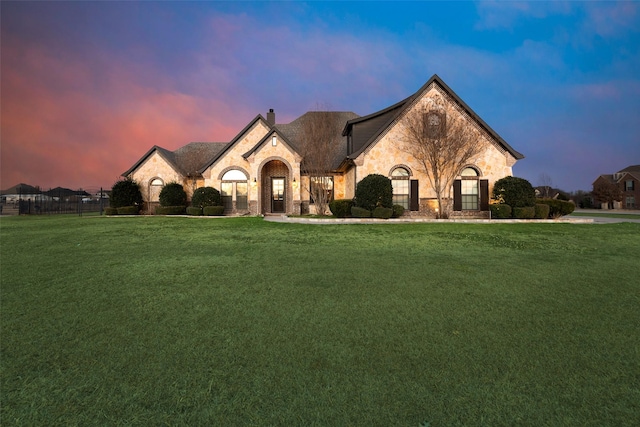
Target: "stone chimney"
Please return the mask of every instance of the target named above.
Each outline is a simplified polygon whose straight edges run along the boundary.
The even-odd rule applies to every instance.
[[[267,114],[267,121],[271,126],[275,125],[275,120],[276,122],[274,109],[269,109],[268,113]]]

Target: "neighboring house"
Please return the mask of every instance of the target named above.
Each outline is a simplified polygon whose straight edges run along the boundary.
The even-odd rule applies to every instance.
[[[333,184],[329,190],[333,199],[354,198],[356,183],[369,174],[377,173],[390,177],[394,187],[394,202],[404,205],[408,214],[435,215],[436,195],[416,160],[400,149],[401,130],[403,118],[414,109],[436,108],[456,113],[477,130],[488,148],[460,171],[460,175],[452,187],[453,199],[448,201],[457,215],[487,216],[491,188],[496,180],[511,175],[513,165],[525,156],[516,151],[493,130],[435,74],[415,94],[385,109],[363,117],[349,112],[331,112],[333,116],[345,123],[342,132],[335,139],[340,146],[332,168],[325,173]],[[172,182],[181,183],[190,196],[197,187],[210,186],[221,191],[227,214],[299,214],[315,210],[309,196],[310,186],[318,182],[318,178],[304,173],[303,157],[305,142],[301,136],[301,123],[310,112],[287,124],[276,124],[274,110],[269,110],[266,119],[261,115],[257,116],[228,143],[191,143],[175,151],[154,146],[122,175],[138,182],[149,210],[158,202],[158,195],[163,185]]]
[[[621,195],[620,200],[611,202],[596,200],[602,209],[638,209],[640,198],[640,165],[634,165],[626,168],[613,174],[605,175],[600,175],[593,183],[594,190],[600,184],[605,183],[617,186],[621,191]]]
[[[15,203],[21,200],[34,200],[42,198],[42,194],[41,190],[37,187],[22,183],[19,184],[2,191],[1,190],[2,200],[5,203]]]

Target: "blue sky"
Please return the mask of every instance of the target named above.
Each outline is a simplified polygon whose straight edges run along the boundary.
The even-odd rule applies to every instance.
[[[596,177],[640,162],[640,2],[576,2],[1,2],[2,92],[2,189],[23,182],[44,187],[108,187],[154,144],[173,150],[191,141],[228,141],[254,117],[274,107],[278,122],[286,123],[320,104],[365,115],[394,104],[415,92],[434,74],[438,74],[475,112],[526,158],[517,163],[513,172],[538,186],[541,174],[549,175],[554,185],[567,191],[589,190]]]

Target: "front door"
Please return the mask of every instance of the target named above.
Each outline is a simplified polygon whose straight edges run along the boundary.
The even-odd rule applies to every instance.
[[[271,200],[272,200],[271,211],[274,213],[285,213],[285,178],[271,178],[272,197]]]

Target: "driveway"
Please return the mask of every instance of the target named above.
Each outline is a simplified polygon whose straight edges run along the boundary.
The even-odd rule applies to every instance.
[[[627,222],[636,223],[640,223],[639,215],[640,217],[640,210],[618,210],[620,209],[612,210],[588,209],[576,209],[574,213],[579,213],[579,216],[570,215],[567,217],[591,219],[597,224],[618,223]],[[614,214],[619,215],[619,217],[602,217],[597,215]],[[630,218],[625,218],[624,215],[630,215]],[[588,215],[593,213],[593,216]]]

